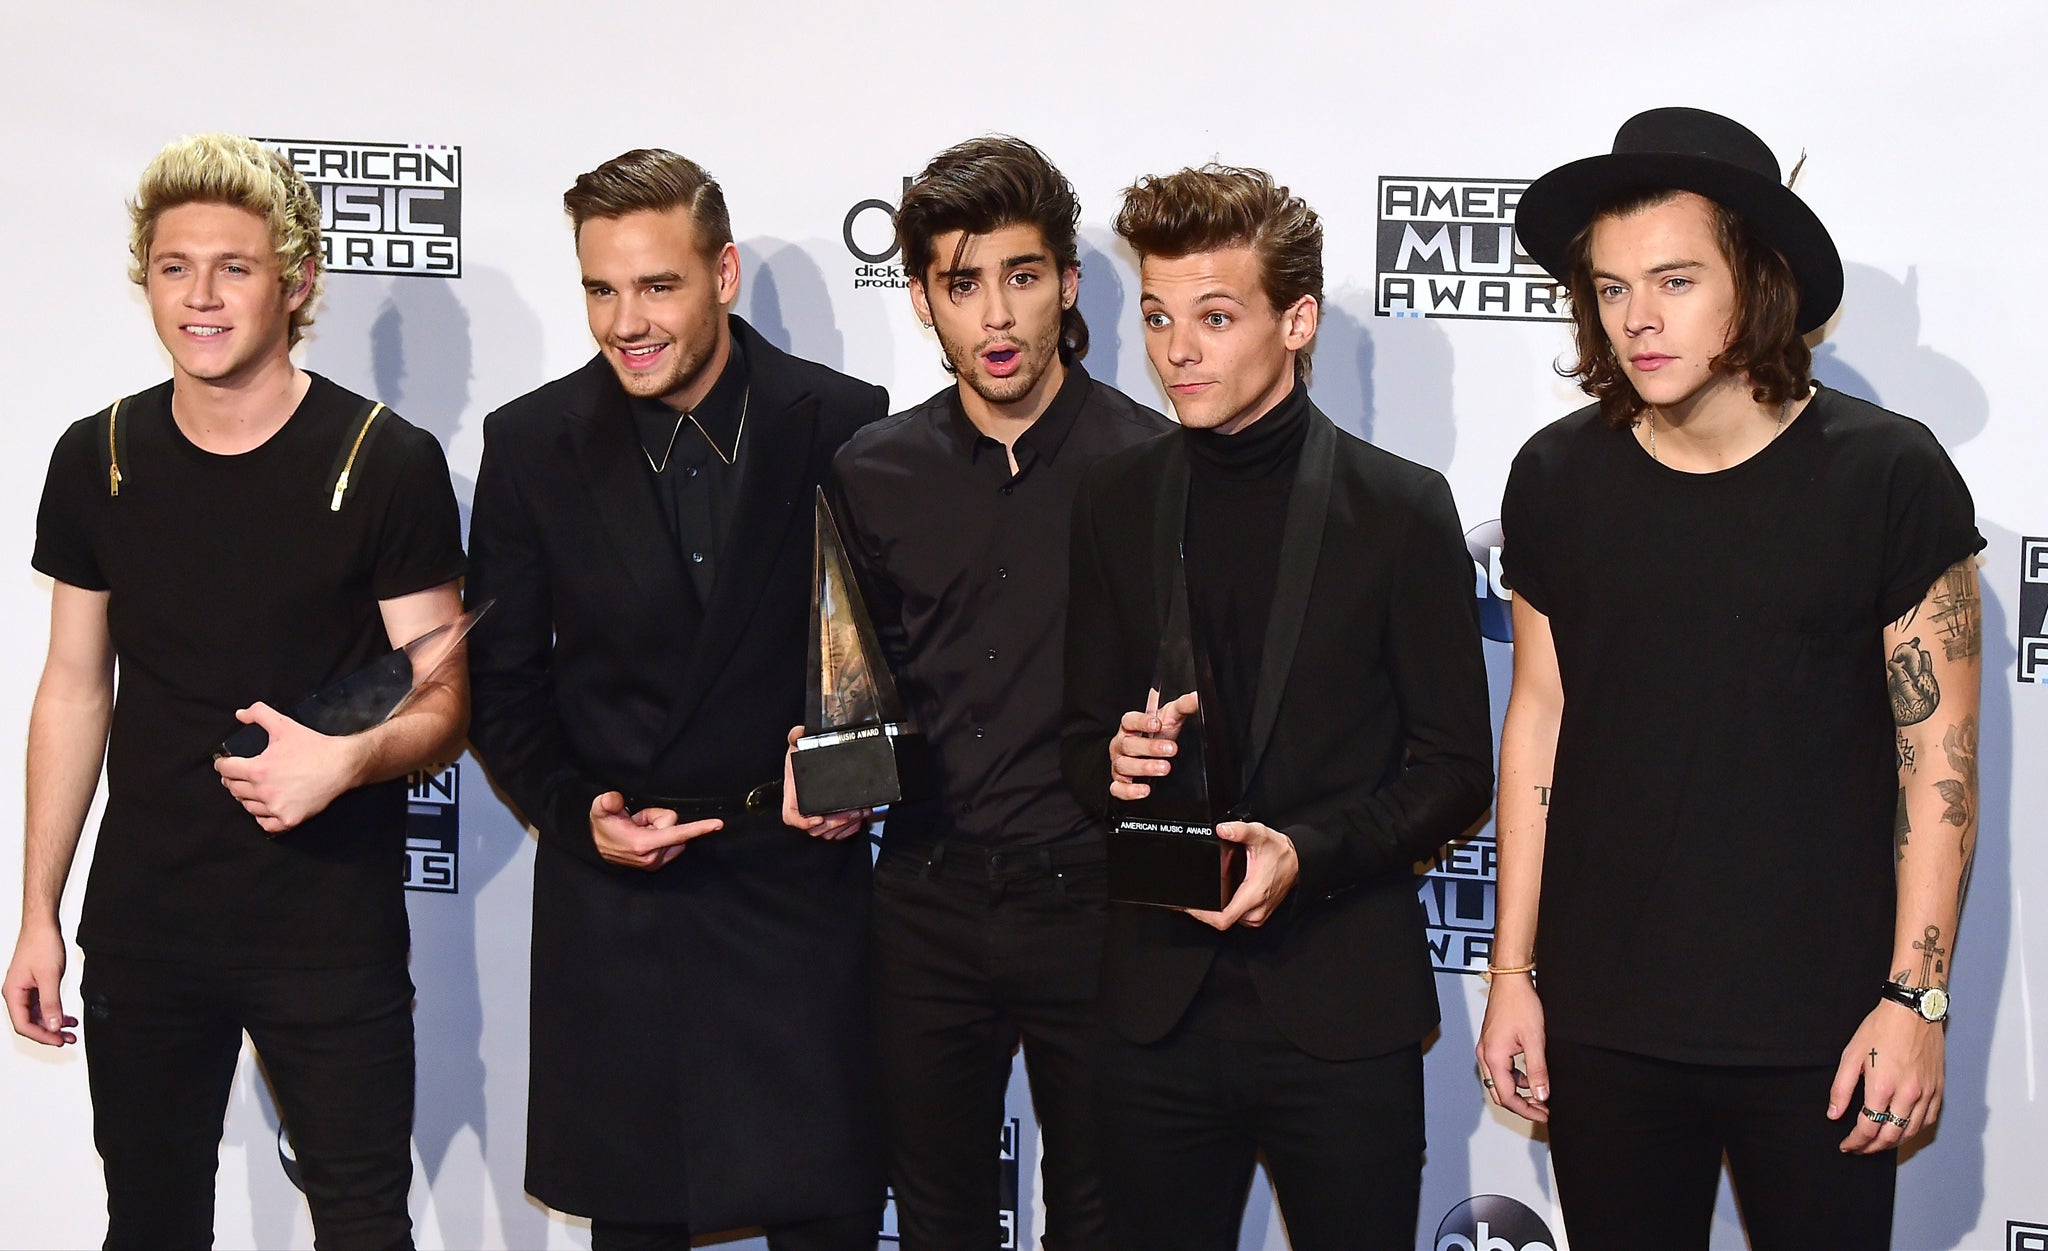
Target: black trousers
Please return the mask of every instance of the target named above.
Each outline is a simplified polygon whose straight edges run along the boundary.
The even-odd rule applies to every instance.
[[[854,1215],[768,1228],[765,1232],[770,1251],[875,1251],[878,1245],[879,1210]],[[591,1251],[690,1251],[692,1233],[687,1225],[622,1223],[592,1220]]]
[[[902,1251],[989,1251],[1001,1245],[999,1194],[999,1136],[1013,1053],[1020,1044],[1044,1146],[1045,1251],[1109,1251],[1094,1124],[1095,1002],[1106,904],[1106,873],[1098,851],[988,851],[956,842],[898,849],[886,845],[876,868],[872,919],[875,1033],[898,1231]]]
[[[1111,1036],[1104,1043],[1100,1107],[1112,1232],[1118,1251],[1235,1251],[1257,1154],[1263,1154],[1293,1251],[1411,1251],[1415,1245],[1424,1145],[1423,1066],[1419,1044],[1367,1060],[1318,1060],[1282,1040],[1238,1041],[1176,1031],[1160,1042],[1142,1046]]]
[[[1650,1246],[1678,1251],[1707,1248],[1724,1152],[1751,1248],[1755,1251],[1882,1251],[1889,1246],[1896,1175],[1896,1154],[1848,1155],[1837,1148],[1853,1124],[1825,1118],[1835,1066],[1781,1067],[1686,1064],[1552,1039],[1546,1048],[1551,1090],[1550,1144],[1563,1217],[1573,1251],[1635,1251]],[[1861,1108],[1860,1087],[1851,1107]]]
[[[204,1248],[213,1241],[214,1184],[225,1113],[245,1029],[255,1045],[298,1162],[319,1249],[412,1247],[409,1209],[414,1083],[413,988],[403,959],[376,966],[333,969],[223,968],[87,953],[83,972],[84,1034],[96,1145],[103,1160],[110,1214],[106,1248]]]

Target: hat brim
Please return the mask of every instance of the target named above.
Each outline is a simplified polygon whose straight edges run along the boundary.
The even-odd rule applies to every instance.
[[[1695,192],[1737,213],[1786,260],[1799,291],[1798,330],[1804,335],[1824,324],[1840,304],[1843,287],[1842,261],[1830,234],[1810,208],[1791,190],[1746,168],[1708,157],[1671,153],[1619,153],[1590,157],[1554,169],[1526,187],[1517,207],[1516,234],[1523,251],[1560,282],[1567,281],[1566,257],[1572,238],[1613,198],[1629,191],[1665,188]]]

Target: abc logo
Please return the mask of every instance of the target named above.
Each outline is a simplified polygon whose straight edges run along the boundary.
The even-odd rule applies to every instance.
[[[1532,1210],[1518,1201],[1502,1195],[1478,1195],[1454,1206],[1437,1229],[1434,1251],[1554,1251],[1553,1236],[1546,1223]]]
[[[1486,522],[1466,534],[1467,547],[1475,568],[1475,594],[1478,601],[1481,633],[1485,638],[1504,643],[1512,641],[1510,603],[1514,594],[1503,582],[1501,564],[1502,530],[1498,520]]]

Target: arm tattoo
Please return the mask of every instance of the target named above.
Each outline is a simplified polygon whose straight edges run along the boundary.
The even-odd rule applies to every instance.
[[[1896,742],[1898,769],[1903,772],[1917,772],[1916,761],[1916,752],[1914,746],[1901,729],[1896,733]]]
[[[1930,925],[1925,928],[1923,939],[1913,942],[1914,949],[1922,953],[1919,985],[1923,987],[1936,985],[1935,978],[1940,978],[1940,984],[1946,986],[1945,949],[1939,945],[1941,931],[1939,927]]]
[[[1931,614],[1929,624],[1940,629],[1946,657],[1950,662],[1980,655],[1982,642],[1981,601],[1970,564],[1965,562],[1943,572],[1929,596],[1937,611]]]
[[[1894,984],[1902,986],[1910,986],[1910,969],[1902,969],[1894,973],[1891,980]]]
[[[1920,647],[1920,639],[1915,637],[1895,647],[1887,665],[1889,690],[1896,724],[1902,726],[1917,724],[1931,716],[1940,703],[1940,688],[1933,671],[1932,657],[1928,651]]]
[[[1934,783],[1946,805],[1941,819],[1962,829],[1966,839],[1974,823],[1974,805],[1978,774],[1977,757],[1977,725],[1975,717],[1966,717],[1960,724],[1949,728],[1943,735],[1942,746],[1951,767],[1961,775],[1961,780],[1944,780]]]
[[[1899,788],[1894,830],[1895,862],[1903,861],[1906,846],[1909,840],[1910,824],[1906,790],[1903,786]]]

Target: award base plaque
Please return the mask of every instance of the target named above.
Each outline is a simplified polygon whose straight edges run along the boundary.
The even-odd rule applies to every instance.
[[[802,814],[809,816],[896,803],[920,790],[927,764],[927,750],[924,738],[895,723],[831,731],[798,739],[792,759],[792,774]]]
[[[1218,912],[1225,906],[1245,877],[1242,848],[1218,838],[1211,823],[1157,820],[1128,816],[1118,819],[1107,845],[1108,895],[1121,902]]]
[[[929,768],[926,741],[908,724],[823,491],[816,498],[813,600],[806,671],[806,729],[790,758],[797,810],[807,816],[879,807],[922,795]]]

